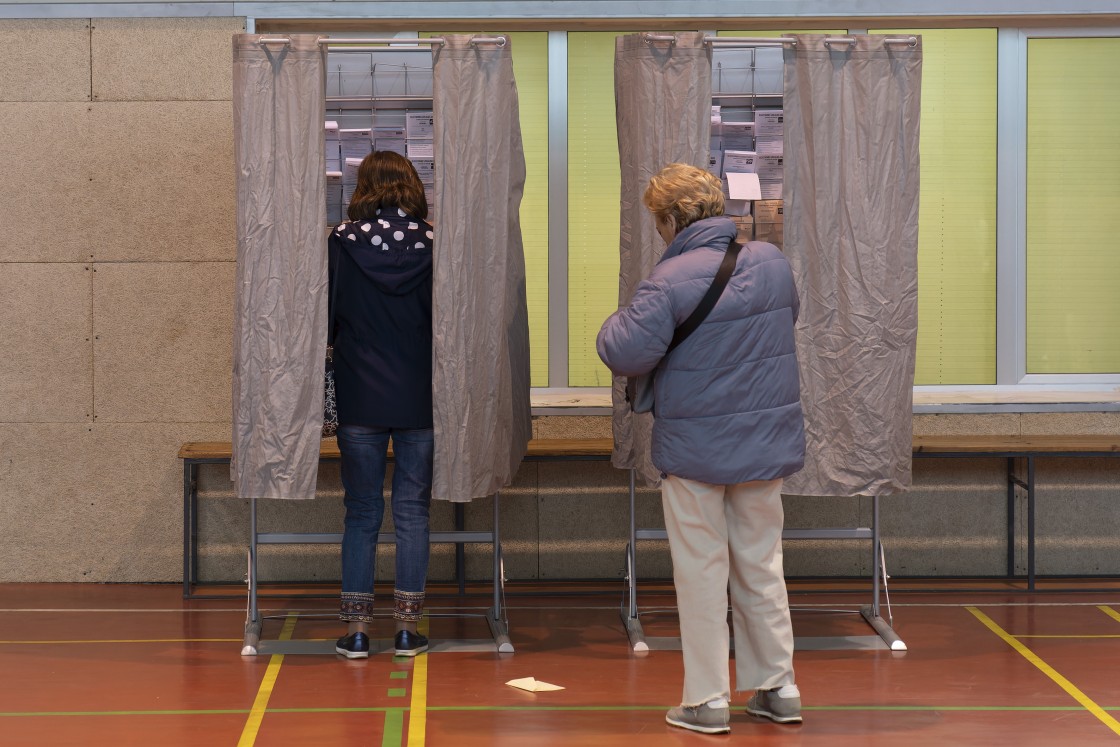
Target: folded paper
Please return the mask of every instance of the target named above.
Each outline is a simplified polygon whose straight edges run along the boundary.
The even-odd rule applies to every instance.
[[[509,686],[531,692],[535,692],[556,691],[565,689],[564,687],[536,680],[532,677],[527,677],[518,679],[511,680],[505,683]]]

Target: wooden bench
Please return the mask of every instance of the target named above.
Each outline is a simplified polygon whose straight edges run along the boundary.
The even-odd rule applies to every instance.
[[[1015,538],[1015,500],[1018,487],[1027,491],[1027,587],[1035,589],[1035,459],[1042,457],[1120,457],[1120,436],[951,436],[914,436],[913,458],[1003,458],[1007,460],[1007,575],[1014,578],[1016,567]],[[197,472],[199,464],[229,463],[233,451],[229,442],[197,442],[184,444],[178,453],[184,464],[184,596],[189,597],[197,574]],[[825,529],[786,529],[784,539],[857,539],[873,541],[873,602],[860,612],[893,649],[906,648],[879,614],[881,564],[878,497],[873,498],[872,527]],[[636,527],[635,478],[631,469],[629,491],[629,540],[626,553],[626,580],[628,596],[621,613],[634,649],[647,649],[638,619],[637,595],[636,542],[640,540],[665,539],[665,529],[640,529]],[[590,461],[610,461],[613,439],[535,439],[530,441],[525,462],[585,460]],[[496,639],[504,637],[501,598],[504,580],[501,567],[499,498],[495,495],[493,532],[464,532],[460,520],[452,532],[432,532],[432,542],[455,542],[461,558],[462,542],[492,542],[494,547],[494,605],[488,618],[493,628],[497,625]],[[250,557],[250,599],[255,603],[255,544],[260,543],[341,542],[341,533],[312,534],[257,533],[255,523],[255,505],[253,501]],[[327,461],[340,459],[336,441],[323,441],[320,458]],[[1025,477],[1018,476],[1018,461],[1023,460]],[[392,534],[382,535],[378,541],[393,542]]]
[[[431,543],[456,543],[457,572],[462,586],[463,544],[473,542],[493,544],[493,604],[486,617],[499,652],[510,652],[514,650],[508,634],[508,622],[504,610],[504,576],[501,553],[500,528],[500,495],[496,492],[493,498],[493,529],[487,532],[465,531],[461,503],[456,506],[456,527],[453,531],[430,532]],[[232,457],[232,444],[228,442],[190,442],[182,445],[178,455],[184,466],[183,490],[184,500],[184,598],[191,598],[197,574],[198,503],[198,467],[203,464],[229,464]],[[257,498],[250,500],[250,521],[248,587],[248,614],[242,650],[242,655],[256,655],[260,639],[261,621],[258,604],[257,551],[260,544],[340,544],[343,533],[259,532],[257,526]],[[524,462],[587,460],[603,461],[611,459],[612,439],[531,440]],[[337,461],[340,457],[337,441],[325,439],[320,446],[320,461]],[[378,543],[392,543],[396,539],[392,533],[379,533]],[[392,459],[391,445],[388,456]]]

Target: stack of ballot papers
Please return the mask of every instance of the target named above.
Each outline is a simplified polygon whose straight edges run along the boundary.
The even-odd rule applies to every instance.
[[[784,155],[784,110],[761,110],[755,113],[755,136],[756,140],[755,149],[760,155]]]
[[[723,186],[725,201],[725,214],[733,216],[745,216],[750,214],[750,200],[758,199],[757,159],[757,154],[748,150],[725,150],[723,154]]]
[[[329,170],[326,173],[326,218],[328,225],[336,225],[345,219],[345,207],[348,203],[343,204],[343,175],[341,171]]]
[[[768,155],[758,154],[757,159],[757,172],[760,180],[762,200],[781,200],[783,196],[783,155]]]
[[[363,159],[361,158],[346,158],[343,165],[342,175],[343,193],[342,195],[343,205],[348,206],[350,202],[356,187],[358,172],[359,167]]]
[[[325,121],[325,167],[328,172],[333,171],[339,171],[341,167],[340,164],[339,130],[337,121]]]
[[[779,200],[761,200],[754,203],[755,236],[756,240],[769,242],[781,248],[783,244],[783,202]]]
[[[344,161],[351,159],[361,160],[372,151],[371,129],[340,129],[338,132],[340,148],[340,158]]]
[[[403,128],[378,125],[374,127],[372,133],[374,151],[387,151],[396,153],[403,156],[407,155],[405,131]]]

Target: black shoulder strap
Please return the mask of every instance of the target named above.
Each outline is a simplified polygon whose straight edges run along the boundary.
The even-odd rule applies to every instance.
[[[729,242],[728,246],[719,268],[711,285],[697,307],[683,323],[676,329],[672,340],[666,352],[666,356],[671,352],[691,334],[703,322],[715,305],[722,293],[735,269],[738,254],[742,247],[733,237]]]

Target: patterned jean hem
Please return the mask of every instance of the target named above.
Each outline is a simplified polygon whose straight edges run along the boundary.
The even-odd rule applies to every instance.
[[[419,621],[422,617],[425,598],[425,591],[412,592],[394,589],[394,618],[398,620],[411,621]]]
[[[342,592],[340,606],[340,620],[351,622],[364,622],[368,623],[373,621],[373,609],[374,597],[373,593],[353,592]]]

